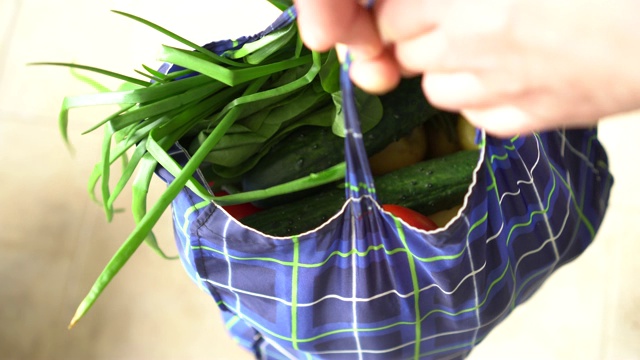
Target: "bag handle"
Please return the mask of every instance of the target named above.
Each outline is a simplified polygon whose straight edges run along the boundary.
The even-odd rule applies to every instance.
[[[340,76],[340,82],[343,100],[344,121],[345,135],[345,160],[346,164],[345,187],[345,194],[347,198],[357,198],[367,195],[376,200],[374,183],[369,164],[368,157],[365,150],[359,118],[355,103],[354,88],[349,76],[349,69],[351,61],[348,53],[341,67]]]

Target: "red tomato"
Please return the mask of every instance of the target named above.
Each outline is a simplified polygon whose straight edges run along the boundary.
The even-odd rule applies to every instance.
[[[408,224],[419,229],[429,231],[437,229],[438,225],[428,217],[420,213],[405,207],[397,205],[385,204],[381,206],[384,210],[388,212],[399,218]]]
[[[251,215],[261,210],[250,203],[246,203],[244,204],[239,204],[235,205],[223,206],[223,207],[230,215],[239,220],[249,215]],[[219,191],[214,193],[215,196],[224,196],[229,194],[224,191]]]

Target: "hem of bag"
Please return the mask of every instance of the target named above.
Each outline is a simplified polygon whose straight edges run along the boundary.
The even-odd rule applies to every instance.
[[[479,174],[485,163],[486,143],[486,137],[487,135],[484,129],[478,129],[480,137],[480,142],[482,145],[479,149],[478,160],[475,168],[472,174],[472,181],[468,187],[462,203],[455,216],[453,217],[443,226],[433,230],[425,230],[414,227],[406,223],[400,219],[403,223],[410,228],[423,234],[428,234],[433,235],[448,231],[452,227],[461,219],[466,210],[471,197],[473,188],[477,185]]]
[[[483,130],[477,130],[480,132],[482,145],[479,149],[478,161],[472,175],[472,181],[468,187],[462,204],[456,215],[449,220],[447,224],[437,229],[427,231],[427,230],[420,229],[408,224],[401,219],[399,219],[404,225],[411,229],[424,234],[428,234],[432,235],[447,231],[457,222],[461,219],[466,209],[474,187],[477,183],[479,173],[483,166],[485,161],[486,143],[486,132]],[[233,222],[242,228],[270,239],[279,240],[288,240],[294,237],[301,238],[311,233],[317,232],[343,214],[350,202],[355,201],[359,201],[366,197],[374,200],[371,196],[367,195],[360,196],[362,197],[345,199],[343,206],[331,217],[321,224],[314,228],[304,232],[288,236],[277,236],[268,234],[248,226],[232,216],[221,206],[217,204],[212,200],[209,206],[215,206],[217,211],[222,211]],[[376,201],[372,201],[381,211],[386,213]]]

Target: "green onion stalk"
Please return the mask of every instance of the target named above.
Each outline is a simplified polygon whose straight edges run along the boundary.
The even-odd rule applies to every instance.
[[[342,179],[345,171],[344,163],[294,181],[263,190],[233,193],[222,197],[212,195],[215,189],[197,181],[192,174],[200,170],[215,187],[233,186],[244,173],[252,169],[271,147],[300,126],[330,126],[338,136],[344,132],[339,81],[340,64],[334,51],[319,53],[305,48],[299,36],[295,21],[237,49],[215,53],[147,20],[131,14],[114,12],[148,26],[181,43],[185,48],[163,46],[159,60],[179,66],[184,69],[166,74],[145,65],[135,72],[141,77],[133,77],[86,65],[49,62],[36,64],[63,66],[95,73],[120,80],[124,83],[116,92],[96,85],[97,93],[65,97],[59,116],[59,127],[62,139],[72,149],[68,133],[69,110],[80,107],[110,104],[118,104],[118,109],[83,133],[89,133],[102,128],[103,138],[101,155],[89,177],[88,190],[92,199],[103,207],[107,220],[111,220],[115,212],[114,203],[128,184],[132,187],[131,211],[135,222],[135,227],[101,273],[73,316],[70,328],[92,307],[105,288],[144,241],[161,256],[169,258],[159,247],[152,230],[173,199],[186,187],[208,202],[223,206],[244,203],[315,187]],[[155,170],[160,165],[175,177],[156,201],[148,207],[148,192]],[[167,152],[177,141],[192,154],[187,164],[180,165]],[[381,113],[363,115],[364,127],[372,127],[381,117]],[[290,1],[269,0],[272,4],[284,11],[290,6]],[[121,168],[114,186],[110,186],[115,166]]]

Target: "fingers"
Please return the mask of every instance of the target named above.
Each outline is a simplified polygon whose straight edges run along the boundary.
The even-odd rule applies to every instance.
[[[296,0],[296,5],[300,35],[307,46],[314,50],[325,52],[339,43],[347,44],[353,53],[357,53],[360,57],[372,58],[380,54],[384,47],[379,37],[371,13],[354,0]]]
[[[360,88],[372,94],[383,94],[392,90],[397,86],[402,76],[400,69],[391,51],[387,49],[374,58],[358,58],[356,54],[351,63],[350,72],[350,76],[353,82]]]
[[[566,110],[566,104],[574,101],[557,102],[546,95],[553,94],[554,87],[539,81],[537,68],[532,68],[526,52],[517,52],[508,31],[511,22],[509,2],[500,0],[486,2],[438,0],[378,0],[372,11],[362,5],[363,0],[296,0],[300,33],[307,47],[323,52],[341,43],[352,53],[350,75],[356,85],[371,93],[384,93],[394,88],[403,75],[423,74],[423,88],[427,97],[434,106],[451,111],[461,112],[475,125],[495,136],[506,137],[554,128],[576,114],[577,110]]]
[[[438,20],[442,18],[445,8],[450,5],[448,0],[378,0],[374,7],[376,22],[378,28],[382,39],[388,43],[400,41],[415,37],[428,32],[435,28]]]
[[[503,105],[501,106],[491,107],[483,109],[474,109],[464,110],[461,112],[475,127],[482,128],[490,135],[501,138],[508,138],[517,135],[527,135],[537,130],[542,130],[531,126],[536,123],[527,113],[516,107],[511,105]]]
[[[394,55],[403,71],[420,73],[436,71],[437,72],[457,70],[452,64],[445,64],[444,58],[447,53],[447,38],[443,32],[438,30],[436,30],[394,43]]]
[[[383,44],[373,19],[372,13],[357,1],[353,0],[297,0],[296,4],[300,34],[306,45],[315,51],[325,51],[336,45],[343,53],[347,47],[352,57],[350,73],[352,79],[357,86],[370,93],[377,94],[385,93],[396,87],[401,77],[400,72],[392,51]]]
[[[546,131],[561,128],[584,128],[597,125],[598,118],[575,118],[557,117],[555,111],[551,116],[537,113],[539,112],[531,108],[531,104],[526,101],[516,101],[513,103],[506,104],[502,103],[497,105],[484,108],[464,109],[461,112],[474,126],[485,129],[487,133],[496,137],[507,138],[517,135],[529,135],[535,132]]]
[[[545,130],[554,128],[557,123],[541,117],[531,109],[527,94],[517,92],[509,93],[485,78],[474,73],[464,72],[457,73],[430,73],[425,75],[423,79],[423,88],[431,104],[442,109],[455,112],[460,112],[476,127],[485,129],[487,133],[497,137],[506,138],[516,135],[527,135],[535,131]]]
[[[458,111],[465,108],[478,108],[493,105],[491,101],[494,97],[480,78],[474,74],[463,72],[461,73],[428,73],[423,76],[423,89],[429,100],[434,106],[451,111]]]
[[[487,133],[497,137],[506,138],[516,135],[527,135],[535,131],[547,130],[556,127],[557,123],[551,119],[545,118],[531,109],[530,100],[526,94],[514,92],[509,94],[496,90],[501,89],[477,74],[464,72],[458,73],[430,73],[425,75],[423,79],[423,88],[431,104],[442,109],[455,112],[460,112],[476,127],[485,129]]]
[[[351,0],[342,1],[338,0],[315,1],[313,0],[295,0],[300,35],[307,46],[318,51],[326,51],[333,47],[339,40],[339,38],[349,27],[350,22],[355,15],[358,5],[355,1]]]

